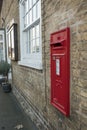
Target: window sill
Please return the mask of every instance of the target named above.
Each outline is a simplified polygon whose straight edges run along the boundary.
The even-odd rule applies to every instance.
[[[19,61],[18,60],[18,65],[19,65],[32,68],[40,70],[42,70],[42,63],[40,62],[35,63],[31,62]]]

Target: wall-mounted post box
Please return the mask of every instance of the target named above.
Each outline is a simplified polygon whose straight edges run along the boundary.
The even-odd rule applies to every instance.
[[[50,39],[51,58],[51,102],[53,106],[54,106],[64,114],[64,115],[69,116],[70,112],[70,29],[68,28],[65,29],[51,34]]]

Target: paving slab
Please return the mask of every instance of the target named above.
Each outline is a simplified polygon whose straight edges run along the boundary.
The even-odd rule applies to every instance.
[[[4,93],[2,88],[0,85],[0,130],[38,130],[34,123],[33,123],[29,117],[27,117],[27,116],[22,110],[19,106],[15,97],[12,93],[13,92],[9,93]]]

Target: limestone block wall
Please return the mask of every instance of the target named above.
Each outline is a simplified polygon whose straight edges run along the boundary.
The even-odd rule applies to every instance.
[[[87,123],[87,102],[86,104],[87,96],[87,60],[86,56],[87,48],[87,1],[85,0],[75,0],[77,1],[69,0],[62,0],[64,1],[58,0],[43,0],[42,7],[42,23],[43,45],[44,54],[46,67],[46,82],[47,102],[47,111],[48,115],[47,115],[50,120],[51,124],[55,127],[57,127],[53,129],[64,130],[86,130],[87,128],[86,121]],[[67,118],[61,114],[60,113],[60,112],[53,108],[50,104],[50,68],[50,49],[49,51],[50,45],[50,35],[51,33],[62,29],[68,27],[70,27],[70,66],[71,66],[70,73],[70,104],[71,102],[70,109],[70,116],[71,117]]]

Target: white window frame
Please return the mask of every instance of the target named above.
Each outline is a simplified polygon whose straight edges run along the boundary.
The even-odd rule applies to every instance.
[[[23,9],[23,5],[22,5],[25,0],[20,0],[19,5],[20,19],[21,23],[20,21],[20,57],[21,55],[20,60],[18,63],[20,65],[21,65],[37,69],[41,70],[42,68],[42,46],[41,42],[42,44],[41,37],[41,0],[39,0],[40,2],[40,18],[36,19],[34,23],[33,21],[33,23],[29,25],[24,28],[23,17],[23,12],[24,14]],[[23,44],[26,37],[24,36],[26,31],[31,29],[34,25],[37,26],[35,25],[40,24],[40,52],[38,53],[33,53],[26,55],[24,52]]]

